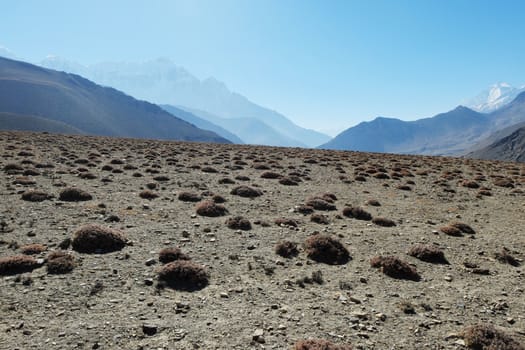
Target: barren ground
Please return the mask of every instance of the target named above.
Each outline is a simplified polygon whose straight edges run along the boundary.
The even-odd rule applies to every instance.
[[[467,349],[457,334],[464,326],[489,322],[525,343],[525,278],[522,260],[525,256],[525,168],[524,164],[457,159],[231,145],[206,144],[1,132],[0,209],[0,258],[18,255],[22,246],[36,242],[48,248],[34,257],[44,259],[80,226],[93,223],[122,230],[130,242],[122,250],[103,254],[79,253],[68,248],[78,263],[70,274],[48,274],[45,265],[25,274],[0,276],[0,349],[290,349],[298,339],[323,338],[339,343],[351,343],[355,349]],[[176,246],[209,271],[209,285],[193,292],[158,287],[159,249]],[[347,247],[352,260],[338,266],[320,263],[308,258],[303,243],[316,232],[335,237]],[[394,255],[411,264],[421,276],[420,281],[391,278],[369,264],[375,255]],[[197,216],[194,203],[178,200],[179,192],[193,192],[205,199],[214,194],[224,196],[227,215],[218,217]],[[327,216],[328,224],[317,223],[295,210],[312,196],[328,193],[335,195],[336,210],[313,212]],[[431,244],[442,250],[449,264],[427,263],[406,254],[415,243]],[[386,227],[342,215],[344,207],[359,206],[373,216],[394,220],[396,226]],[[78,202],[59,201],[59,193],[66,187],[75,187],[90,193],[94,199]],[[284,239],[298,243],[299,255],[287,259],[275,254],[275,245]],[[476,233],[449,236],[439,229],[455,220],[473,227]],[[229,193],[238,185],[246,185],[263,191],[263,195],[250,199]],[[251,222],[252,230],[229,229],[225,223],[228,218],[241,215]],[[40,202],[22,201],[22,193],[31,189],[41,190],[54,197]],[[260,178],[268,171],[297,180],[298,186],[282,185],[277,178]],[[516,260],[514,265],[495,259],[505,246]],[[150,200],[138,196],[150,182],[158,197]],[[297,227],[274,224],[277,218],[296,219]],[[25,173],[32,184],[15,184]],[[468,180],[486,188],[484,196]],[[381,206],[366,204],[374,198]],[[227,177],[235,183],[224,183]]]

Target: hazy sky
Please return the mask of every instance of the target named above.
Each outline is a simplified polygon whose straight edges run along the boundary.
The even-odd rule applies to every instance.
[[[320,0],[235,0],[185,1],[81,0],[47,1],[1,0],[0,5],[0,45],[8,48],[20,57],[36,62],[51,54],[84,63],[94,63],[102,61],[141,61],[166,56],[202,79],[211,76],[225,82],[229,88],[264,106],[277,110],[301,125],[318,129],[342,129],[380,115],[396,117],[406,120],[429,116],[454,108],[458,103],[497,82],[504,81],[514,85],[525,85],[525,0],[383,0],[340,1]]]

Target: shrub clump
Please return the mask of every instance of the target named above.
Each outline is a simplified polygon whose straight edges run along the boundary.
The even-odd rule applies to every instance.
[[[524,350],[525,348],[511,337],[502,331],[489,324],[480,324],[466,327],[459,333],[465,342],[465,345],[471,349],[478,350]]]
[[[71,188],[66,188],[61,191],[59,195],[59,199],[63,201],[68,201],[72,202],[83,201],[91,200],[92,199],[92,195],[85,191],[77,188],[75,188],[69,187]]]
[[[416,244],[411,246],[407,253],[409,255],[426,262],[434,263],[449,264],[445,257],[443,251],[437,247],[432,245]]]
[[[336,206],[331,202],[327,201],[324,199],[318,197],[314,197],[307,200],[305,204],[308,207],[310,207],[316,210],[331,211],[336,210]]]
[[[354,219],[368,221],[372,220],[372,215],[360,207],[345,207],[342,212],[344,216],[351,218],[356,218]]]
[[[296,342],[293,349],[296,350],[352,350],[352,346],[349,344],[337,344],[327,340],[321,339],[309,339],[307,340],[300,340]]]
[[[45,192],[37,190],[30,190],[25,192],[21,195],[22,200],[33,202],[41,202],[52,198],[53,196]]]
[[[374,256],[370,261],[371,266],[375,268],[380,268],[383,273],[388,276],[397,279],[403,279],[417,281],[421,279],[420,275],[417,273],[416,269],[411,266],[406,262],[396,257],[392,256]]]
[[[511,265],[516,267],[520,265],[520,262],[510,254],[510,252],[507,248],[503,247],[500,252],[496,252],[495,255],[496,260],[497,260],[502,263]]]
[[[286,218],[278,218],[274,220],[274,223],[279,226],[298,227],[298,221],[294,219]]]
[[[24,255],[16,255],[12,256],[0,258],[0,275],[11,275],[29,272],[36,268],[40,266],[40,264],[37,260],[30,256]]]
[[[373,223],[379,226],[386,227],[391,227],[396,226],[396,223],[392,220],[387,218],[379,217],[375,217],[377,218],[373,218],[372,221]]]
[[[191,260],[191,258],[186,254],[182,252],[180,248],[176,247],[168,247],[161,249],[159,252],[159,261],[165,264],[171,262],[179,260]]]
[[[198,194],[184,191],[185,192],[180,192],[178,195],[178,199],[182,201],[189,202],[197,202],[201,200],[201,198]]]
[[[20,247],[20,249],[21,253],[27,255],[34,255],[39,254],[46,250],[48,248],[44,245],[40,244],[30,244]]]
[[[176,260],[165,265],[158,271],[158,280],[164,285],[177,290],[193,291],[202,289],[207,286],[209,277],[204,267],[202,266],[187,260]]]
[[[250,221],[241,216],[236,216],[227,219],[226,222],[227,227],[231,229],[250,230],[251,230],[252,227]]]
[[[327,216],[322,214],[315,213],[311,215],[310,220],[311,221],[320,224],[329,224],[329,220]]]
[[[339,265],[347,263],[350,259],[350,255],[347,249],[341,242],[330,236],[318,234],[317,235],[313,235],[306,239],[305,246],[308,257],[315,261],[333,265]]]
[[[452,236],[459,237],[463,236],[462,231],[456,227],[455,227],[451,225],[446,225],[448,226],[443,226],[439,228],[439,230],[448,235]]]
[[[211,200],[207,200],[200,202],[196,207],[196,212],[197,214],[202,216],[213,217],[224,216],[228,212],[226,208],[222,205],[218,204]]]
[[[63,274],[71,272],[76,266],[75,259],[73,255],[62,251],[57,251],[50,253],[47,257],[47,270],[48,274]]]
[[[72,240],[72,248],[76,251],[82,253],[106,253],[121,250],[126,244],[126,239],[123,232],[118,230],[94,224],[89,224],[81,227],[74,232]]]
[[[453,222],[448,225],[458,229],[459,230],[463,233],[470,234],[474,234],[476,233],[474,229],[468,225],[464,223],[458,222]]]
[[[291,258],[296,256],[300,253],[297,247],[297,243],[289,241],[282,241],[278,243],[277,243],[275,247],[275,253],[285,258]]]
[[[236,187],[230,192],[231,194],[241,196],[241,197],[252,198],[261,196],[263,194],[261,190],[250,187],[248,186],[242,185]]]

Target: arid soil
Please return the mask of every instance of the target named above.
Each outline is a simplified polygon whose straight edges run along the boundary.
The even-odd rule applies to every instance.
[[[27,133],[1,132],[0,273],[0,349],[292,349],[299,340],[313,338],[352,345],[354,349],[466,349],[473,344],[461,337],[466,326],[489,323],[521,344],[525,343],[525,194],[525,168],[523,164],[448,158],[392,155],[282,148],[119,139]],[[100,246],[91,224],[112,238]],[[82,190],[81,195],[60,192],[68,188]],[[291,241],[282,247],[277,255],[276,244]],[[179,258],[167,268],[163,261]],[[77,241],[81,226],[87,234]],[[175,248],[158,257],[162,248]],[[35,259],[19,258],[24,252]],[[49,254],[59,251],[58,260]]]

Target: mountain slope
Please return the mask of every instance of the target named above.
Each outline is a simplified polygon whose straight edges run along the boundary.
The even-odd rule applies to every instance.
[[[329,142],[319,148],[378,152],[423,154],[453,154],[463,148],[481,133],[485,132],[489,125],[487,116],[464,107],[460,106],[455,109],[446,113],[439,114],[433,117],[408,122],[397,119],[379,117],[370,122],[365,122],[344,131]]]
[[[50,57],[39,63],[46,67],[83,75],[96,82],[106,86],[112,86],[132,95],[155,103],[182,106],[207,112],[222,118],[255,118],[271,127],[290,140],[296,140],[296,146],[305,146],[314,147],[328,141],[330,137],[319,132],[303,128],[295,124],[278,112],[262,107],[250,101],[245,97],[228,89],[225,84],[213,78],[202,80],[198,79],[183,68],[177,66],[168,59],[160,59],[139,63],[125,62],[121,63],[109,62],[85,66],[69,61],[55,57]],[[245,142],[254,143],[253,141],[241,137]]]
[[[491,86],[489,89],[482,92],[475,97],[465,102],[466,106],[478,112],[489,113],[494,111],[513,101],[521,92],[525,91],[525,86],[518,88],[512,86],[506,83],[499,83]]]
[[[521,162],[525,162],[525,125],[507,136],[499,140],[484,148],[478,150],[467,155],[470,158],[483,159],[500,160]]]
[[[186,110],[199,117],[233,132],[244,140],[251,140],[247,143],[255,145],[264,145],[288,147],[307,147],[307,145],[299,141],[289,138],[258,119],[252,118],[222,118],[205,111],[179,106],[179,108]]]
[[[10,113],[0,112],[0,130],[34,131],[39,132],[46,132],[66,134],[84,134],[81,130],[62,122],[52,120],[37,116],[22,115]]]
[[[212,132],[202,130],[187,122],[177,118],[153,104],[143,101],[139,101],[115,89],[103,87],[77,75],[54,71],[26,63],[0,57],[0,111],[23,115],[37,116],[63,123],[79,130],[84,133],[97,135],[131,137],[229,143],[229,141]]]
[[[209,121],[205,119],[199,117],[189,112],[171,105],[158,105],[169,113],[176,116],[181,119],[186,121],[204,130],[212,131],[221,136],[237,144],[242,144],[245,142],[236,135],[230,132],[224,128]]]

